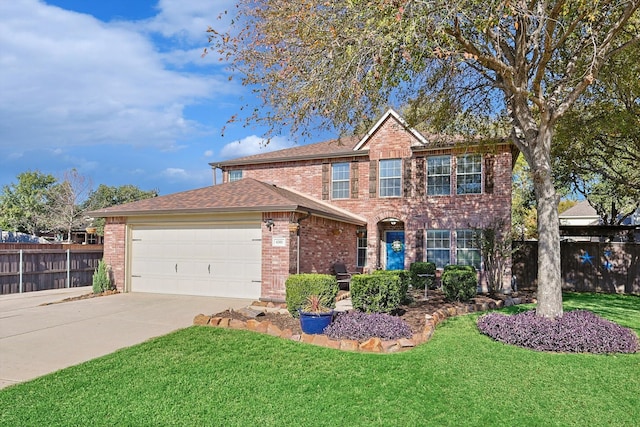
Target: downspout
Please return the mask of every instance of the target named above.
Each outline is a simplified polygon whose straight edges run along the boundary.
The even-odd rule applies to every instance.
[[[307,211],[307,214],[297,219],[296,224],[297,222],[296,238],[297,236],[297,257],[296,274],[300,274],[300,254],[301,250],[300,243],[300,232],[301,228],[300,223],[304,220],[309,219],[307,218],[311,217],[311,213]]]

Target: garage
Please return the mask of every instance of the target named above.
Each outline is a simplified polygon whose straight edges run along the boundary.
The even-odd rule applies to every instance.
[[[193,295],[244,298],[259,298],[261,293],[261,268],[262,262],[261,231],[259,222],[254,224],[243,224],[169,225],[165,226],[151,225],[131,225],[130,291],[137,292]]]

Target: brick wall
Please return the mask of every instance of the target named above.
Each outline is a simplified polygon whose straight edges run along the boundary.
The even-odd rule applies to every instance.
[[[369,139],[363,149],[369,149],[369,158],[348,156],[338,159],[322,159],[243,166],[243,177],[249,177],[297,190],[317,199],[323,199],[323,165],[335,162],[351,162],[351,188],[358,188],[358,192],[347,199],[326,200],[330,203],[366,218],[368,225],[368,270],[378,268],[384,265],[382,242],[386,225],[380,222],[389,217],[398,218],[402,223],[406,240],[405,267],[408,268],[411,262],[424,260],[424,252],[418,239],[424,239],[421,230],[436,229],[450,230],[486,227],[499,218],[510,224],[512,160],[511,149],[508,144],[487,148],[455,146],[420,151],[412,149],[419,141],[393,118],[389,117]],[[456,156],[471,153],[475,150],[483,153],[483,192],[479,194],[456,195]],[[400,157],[403,161],[403,174],[402,197],[382,198],[377,197],[377,176],[369,176],[371,169],[377,174],[377,169],[370,167],[370,161]],[[451,155],[451,194],[446,196],[427,196],[425,190],[426,182],[426,160],[430,155]],[[355,237],[348,243],[354,248],[348,252],[347,266],[356,263]],[[455,258],[455,241],[452,234],[452,253]],[[371,181],[374,191],[368,191]]]
[[[110,271],[112,282],[120,292],[124,291],[125,284],[126,246],[126,218],[122,217],[111,217],[106,219],[104,231],[104,253],[103,258]]]

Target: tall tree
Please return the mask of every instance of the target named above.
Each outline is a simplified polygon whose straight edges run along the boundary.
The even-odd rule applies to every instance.
[[[47,209],[49,220],[49,227],[51,230],[64,231],[67,237],[67,242],[71,242],[72,230],[86,223],[84,216],[85,209],[82,208],[82,204],[90,194],[92,185],[89,179],[79,174],[76,168],[65,172],[61,182],[50,189],[48,196],[48,204]]]
[[[158,197],[158,191],[154,190],[144,191],[133,185],[125,185],[117,187],[100,184],[97,189],[90,194],[83,206],[84,211],[96,210],[122,204],[150,198]],[[93,224],[97,229],[97,234],[104,235],[104,230],[105,218],[97,218],[93,220]]]
[[[640,49],[635,49],[605,65],[601,73],[601,79],[595,83],[578,99],[576,107],[560,120],[556,136],[557,143],[553,149],[554,165],[559,183],[583,195],[596,210],[605,224],[616,225],[622,222],[640,207],[640,112]]]
[[[27,233],[33,235],[39,235],[48,230],[49,220],[47,209],[50,191],[57,181],[54,176],[36,171],[26,171],[17,176],[18,182],[3,186],[3,190],[0,196],[0,227],[9,230]]]
[[[317,0],[240,0],[234,28],[223,34],[209,27],[211,47],[221,53],[221,59],[230,60],[232,69],[243,74],[243,83],[254,88],[267,108],[250,109],[246,120],[269,124],[273,130],[285,125],[308,134],[317,126],[345,131],[370,118],[385,104],[407,105],[413,100],[456,99],[448,111],[503,111],[511,120],[511,139],[523,154],[531,169],[537,203],[539,243],[538,296],[537,315],[554,319],[562,314],[558,204],[559,198],[554,185],[551,152],[555,124],[596,79],[603,65],[612,58],[639,45],[640,27],[628,24],[640,5],[640,0],[610,1],[560,0],[552,1],[498,0],[480,1],[394,0],[368,1],[346,0],[321,1]]]

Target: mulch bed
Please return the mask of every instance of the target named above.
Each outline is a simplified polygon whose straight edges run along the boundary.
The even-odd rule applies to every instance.
[[[469,303],[450,302],[446,301],[442,292],[438,290],[429,290],[427,299],[424,298],[424,291],[414,291],[409,294],[413,300],[412,302],[401,306],[393,315],[401,317],[412,329],[413,333],[418,333],[424,329],[425,325],[425,315],[433,313],[442,308],[457,307],[467,306]],[[254,319],[261,322],[267,320],[282,330],[291,329],[294,335],[302,333],[299,320],[287,314],[280,314],[267,312],[258,316]],[[520,292],[516,294],[491,296],[485,295],[478,295],[472,302],[478,304],[491,302],[495,302],[500,299],[504,300],[510,297],[518,297],[522,299],[522,303],[534,302],[534,295],[529,292]],[[246,321],[252,318],[237,311],[231,310],[227,310],[219,313],[213,314],[213,317],[219,317]]]
[[[56,304],[60,303],[87,299],[117,294],[120,292],[114,289],[100,293],[89,293],[78,296],[66,298],[59,301],[49,302],[41,304],[41,306]]]

